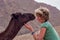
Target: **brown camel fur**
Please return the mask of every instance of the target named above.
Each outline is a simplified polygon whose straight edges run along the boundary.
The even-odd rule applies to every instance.
[[[13,40],[13,39],[21,28],[22,28],[23,25],[28,22],[35,19],[35,16],[34,15],[30,13],[25,13],[23,14],[19,13],[15,13],[17,14],[12,14],[12,17],[7,28],[6,29],[6,30],[1,33],[0,34],[0,40]]]

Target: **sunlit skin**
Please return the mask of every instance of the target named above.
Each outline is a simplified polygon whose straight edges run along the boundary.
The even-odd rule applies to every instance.
[[[35,36],[32,36],[36,39],[34,40],[43,40],[46,30],[46,28],[41,28],[40,31],[40,33],[36,35],[35,33]],[[41,23],[44,23],[45,21],[43,17],[36,16],[36,20]]]
[[[37,16],[36,15],[36,20],[40,22],[41,23],[43,23],[45,21],[44,18]]]

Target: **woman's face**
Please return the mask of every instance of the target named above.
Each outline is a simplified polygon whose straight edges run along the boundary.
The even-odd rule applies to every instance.
[[[38,16],[36,16],[36,18],[39,22],[43,23],[44,21],[44,19]]]

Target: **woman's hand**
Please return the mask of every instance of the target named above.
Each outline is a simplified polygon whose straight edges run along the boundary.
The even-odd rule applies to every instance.
[[[27,24],[23,25],[32,32],[34,32],[34,30],[31,25]]]

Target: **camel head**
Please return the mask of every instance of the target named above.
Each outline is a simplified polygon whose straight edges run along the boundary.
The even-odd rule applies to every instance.
[[[16,13],[11,15],[13,16],[12,17],[16,19],[20,22],[22,23],[26,23],[27,22],[35,19],[35,16],[31,13],[22,13],[24,14],[20,13]]]

